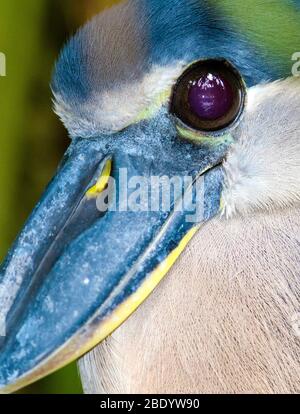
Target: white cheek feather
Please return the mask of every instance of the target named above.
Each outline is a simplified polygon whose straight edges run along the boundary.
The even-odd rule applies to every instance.
[[[234,134],[236,141],[229,153],[224,163],[225,179],[225,185],[223,193],[223,214],[229,217],[237,213],[244,214],[258,210],[265,210],[269,211],[292,205],[297,205],[300,200],[300,80],[296,78],[287,79],[264,85],[258,85],[249,89],[248,101],[243,120]]]

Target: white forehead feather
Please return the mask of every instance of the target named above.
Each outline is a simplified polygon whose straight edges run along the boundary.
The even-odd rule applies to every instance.
[[[296,78],[288,78],[288,79],[264,85],[259,85],[249,89],[249,99],[246,107],[244,119],[234,134],[237,140],[232,148],[224,165],[226,184],[223,194],[224,212],[228,217],[235,213],[248,213],[258,209],[269,210],[298,204],[300,200],[300,80]]]
[[[94,136],[98,136],[102,133],[113,133],[121,130],[135,121],[143,111],[156,104],[159,109],[158,98],[166,91],[170,90],[176,80],[182,72],[184,66],[184,62],[179,62],[171,66],[155,66],[140,79],[135,79],[115,88],[105,90],[100,93],[95,93],[90,96],[88,100],[80,104],[81,106],[80,111],[74,112],[73,106],[68,104],[59,94],[55,94],[55,98],[54,107],[55,111],[67,128],[71,136],[79,136],[85,138],[90,138]]]

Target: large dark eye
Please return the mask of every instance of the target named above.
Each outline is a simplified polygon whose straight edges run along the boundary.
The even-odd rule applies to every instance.
[[[239,117],[244,107],[246,93],[244,82],[238,71],[226,60],[210,59],[204,61],[200,61],[190,66],[179,78],[174,88],[171,104],[171,113],[186,126],[195,130],[206,132],[212,131],[220,131],[232,125]]]

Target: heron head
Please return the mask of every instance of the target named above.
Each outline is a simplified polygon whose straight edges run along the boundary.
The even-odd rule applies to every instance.
[[[275,1],[268,14],[257,1],[253,7],[254,15],[260,16],[260,26],[252,19],[246,21],[246,10],[238,1],[127,1],[95,17],[72,38],[63,50],[56,65],[52,86],[56,111],[68,130],[72,141],[57,173],[17,239],[1,269],[0,277],[1,319],[5,320],[6,334],[1,340],[0,383],[4,391],[12,391],[38,379],[84,354],[115,330],[149,295],[168,271],[194,234],[212,217],[219,213],[229,218],[232,214],[287,206],[299,200],[299,143],[297,139],[299,128],[299,81],[295,79],[276,80],[288,77],[291,71],[291,57],[300,43],[297,16],[292,6],[280,6]],[[278,24],[286,29],[277,34]]]

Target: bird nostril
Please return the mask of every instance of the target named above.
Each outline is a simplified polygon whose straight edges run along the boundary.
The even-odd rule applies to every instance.
[[[108,184],[111,175],[112,167],[112,159],[110,158],[106,161],[100,176],[95,184],[90,188],[87,190],[86,195],[87,199],[92,199],[96,198],[104,191]]]

